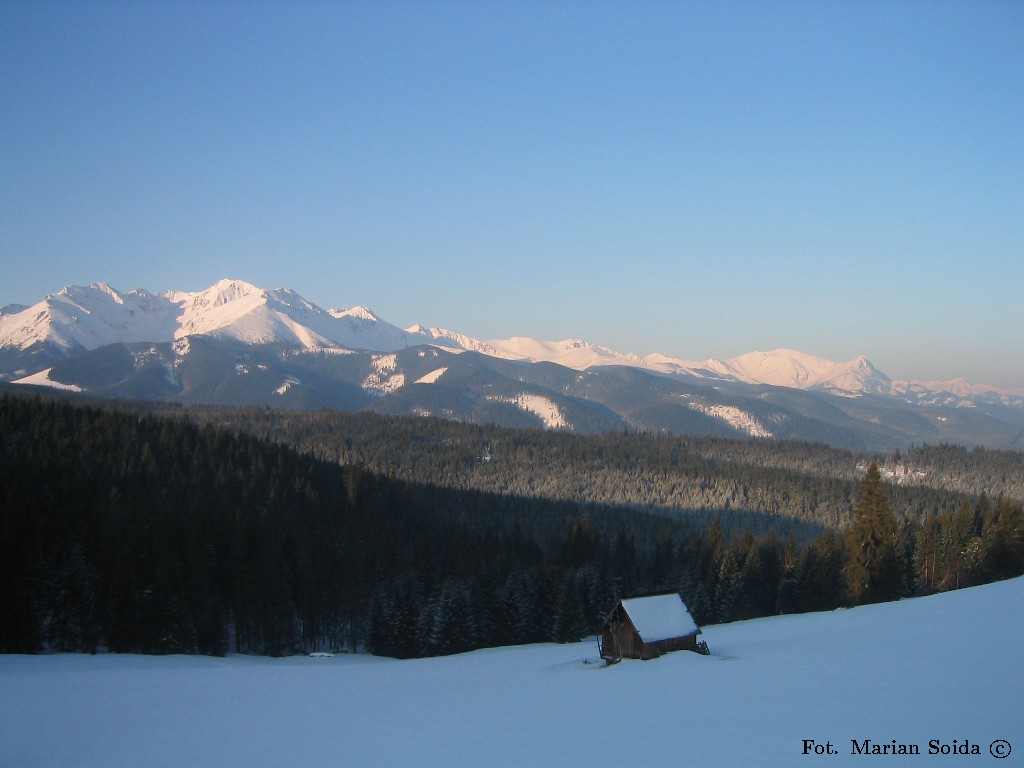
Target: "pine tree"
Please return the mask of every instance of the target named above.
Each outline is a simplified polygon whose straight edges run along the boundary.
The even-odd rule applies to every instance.
[[[902,595],[905,570],[898,545],[899,527],[895,516],[891,510],[888,494],[877,464],[872,463],[860,486],[860,498],[853,512],[853,519],[845,535],[847,549],[846,578],[849,598],[855,605],[896,599]]]
[[[716,618],[718,622],[730,622],[736,620],[736,605],[741,593],[742,582],[740,570],[731,551],[725,550],[718,567],[714,603]]]
[[[985,531],[985,567],[989,576],[996,579],[1008,578],[1024,572],[1024,508],[1019,504],[1014,504],[1005,499],[1000,499],[992,513]]]
[[[914,555],[914,566],[916,593],[920,595],[926,595],[937,591],[939,582],[938,572],[941,535],[941,519],[936,515],[931,515],[918,523],[916,529],[916,541]]]
[[[831,531],[826,530],[813,542],[803,549],[801,567],[802,583],[800,611],[816,611],[832,609],[842,604],[844,591],[843,570],[844,554],[841,539]]]

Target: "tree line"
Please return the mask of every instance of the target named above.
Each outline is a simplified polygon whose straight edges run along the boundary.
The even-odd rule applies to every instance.
[[[180,418],[5,395],[0,400],[0,594],[0,650],[7,652],[63,651],[221,654],[235,652],[275,655],[343,647],[408,658],[516,643],[577,640],[593,632],[618,597],[665,591],[680,591],[700,624],[820,609],[957,588],[1024,573],[1024,514],[1020,502],[981,494],[951,510],[906,514],[873,466],[854,489],[849,526],[789,533],[723,526],[714,513],[668,514],[652,508],[449,487],[372,471],[365,463],[326,461],[269,439]]]

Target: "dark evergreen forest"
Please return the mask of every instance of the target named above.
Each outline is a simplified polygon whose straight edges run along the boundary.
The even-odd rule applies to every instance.
[[[552,431],[513,429],[432,418],[393,417],[370,413],[252,409],[189,408],[168,411],[205,423],[279,442],[331,462],[360,463],[380,473],[435,485],[570,501],[595,502],[690,516],[696,511],[712,512],[725,528],[813,536],[823,526],[836,529],[847,525],[864,471],[873,460],[901,479],[889,488],[895,509],[915,517],[939,510],[952,511],[982,494],[1024,501],[1024,453],[944,445],[919,447],[889,456],[863,455],[808,442],[652,435],[629,433],[581,435]]]
[[[1006,495],[1019,455],[940,449],[940,457],[962,456],[945,478],[962,489],[889,485],[873,463],[866,473],[848,467],[850,456],[805,444],[760,447],[754,460],[735,458],[751,443],[629,435],[586,438],[355,414],[344,423],[329,415],[189,410],[166,413],[77,404],[71,400],[3,395],[0,409],[0,651],[282,654],[342,648],[406,657],[452,653],[480,647],[542,641],[574,641],[592,632],[619,596],[679,590],[700,624],[821,609],[953,589],[1024,573],[1024,511],[1018,497]],[[835,464],[831,474],[806,470],[814,465]],[[987,468],[969,479],[971,462]]]

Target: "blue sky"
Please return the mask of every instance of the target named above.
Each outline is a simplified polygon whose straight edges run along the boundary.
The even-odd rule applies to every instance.
[[[481,337],[582,338],[620,350],[696,359],[787,347],[840,360],[864,354],[891,377],[952,378],[1023,387],[1024,367],[1024,3],[1014,2],[514,2],[52,2],[9,0],[0,4],[0,304],[34,302],[65,285],[105,281],[120,289],[199,290],[226,276],[268,287],[290,287],[323,307],[367,305],[391,323],[443,326]]]

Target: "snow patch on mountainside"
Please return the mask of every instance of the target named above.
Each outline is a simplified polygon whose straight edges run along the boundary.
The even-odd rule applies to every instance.
[[[405,374],[397,371],[397,357],[393,353],[385,355],[374,355],[371,362],[373,372],[366,377],[362,384],[362,388],[382,394],[387,394],[405,386]]]
[[[284,383],[275,390],[276,394],[281,395],[285,394],[293,387],[301,384],[301,380],[291,375],[286,375]]]
[[[690,407],[702,413],[724,421],[734,428],[752,437],[767,438],[773,437],[772,432],[767,429],[752,415],[734,406],[718,405],[709,405],[697,402],[689,402]]]
[[[444,374],[449,369],[446,367],[442,367],[431,372],[417,379],[415,383],[428,384],[436,383]]]
[[[569,426],[568,421],[556,403],[545,397],[526,393],[521,393],[515,396],[489,396],[487,400],[512,404],[538,417],[547,429],[557,429]]]
[[[371,365],[378,373],[387,374],[394,372],[397,368],[397,356],[393,354],[377,355],[373,357]]]
[[[18,384],[25,384],[30,385],[43,386],[56,389],[79,392],[83,391],[80,386],[60,383],[49,378],[52,367],[44,370],[14,381],[11,383]]]

